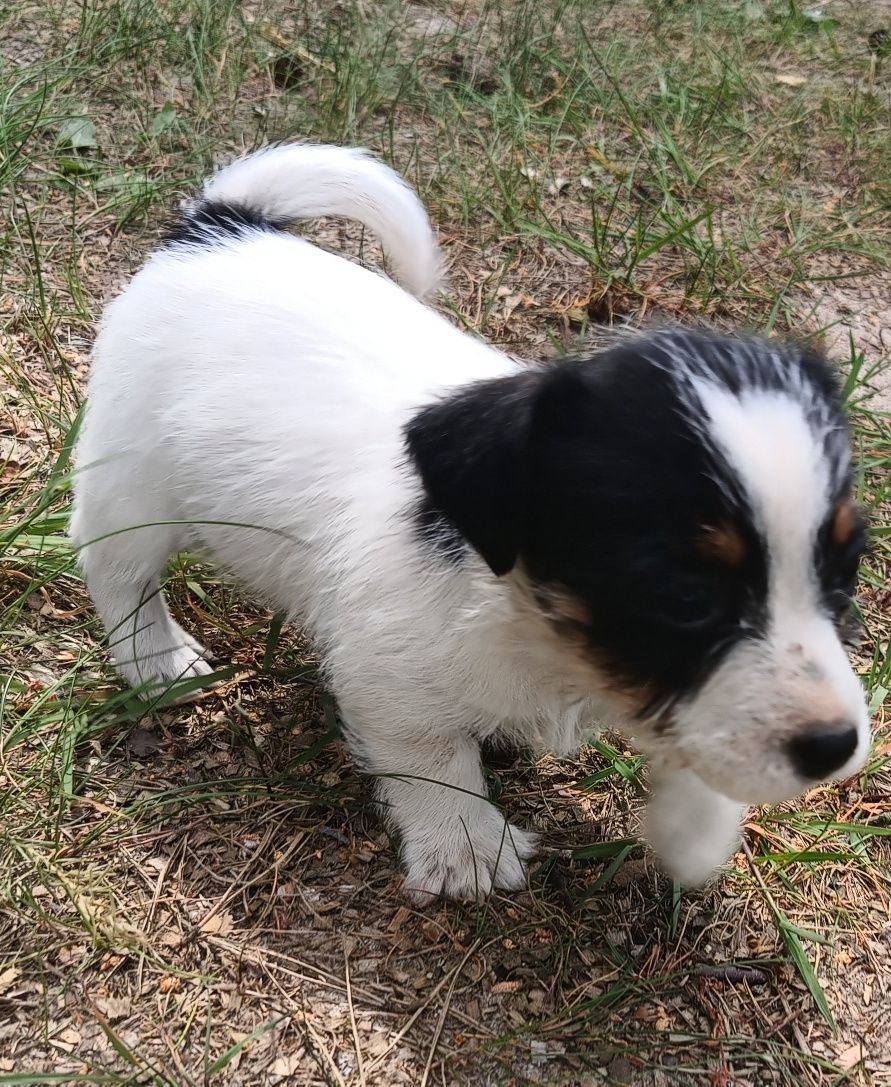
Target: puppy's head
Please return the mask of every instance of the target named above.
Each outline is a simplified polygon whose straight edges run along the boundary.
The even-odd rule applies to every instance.
[[[831,374],[821,358],[797,347],[678,330],[624,343],[590,360],[558,364],[465,388],[416,415],[406,430],[408,449],[425,491],[417,522],[430,546],[442,548],[444,561],[467,561],[461,547],[475,549],[496,576],[521,576],[570,652],[583,655],[592,668],[592,684],[612,689],[632,705],[635,733],[647,747],[691,768],[716,790],[746,803],[788,798],[815,781],[850,774],[862,764],[870,739],[862,689],[846,658],[836,627],[850,606],[865,534],[851,496],[848,433]]]

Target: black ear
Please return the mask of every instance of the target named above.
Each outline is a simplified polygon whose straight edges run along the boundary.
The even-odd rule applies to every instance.
[[[469,386],[418,413],[405,430],[408,453],[421,478],[428,502],[427,514],[444,516],[482,557],[498,577],[510,572],[518,557],[523,525],[526,446],[532,407],[544,373],[533,370]]]

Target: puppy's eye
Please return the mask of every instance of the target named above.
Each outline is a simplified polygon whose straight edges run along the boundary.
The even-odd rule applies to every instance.
[[[860,562],[866,551],[865,541],[861,535],[856,539],[851,540],[845,548],[826,555],[823,561],[823,581],[828,601],[833,611],[847,608],[855,594]]]
[[[666,587],[667,591],[659,602],[658,610],[661,618],[675,629],[692,632],[704,630],[713,625],[720,619],[723,611],[723,603],[714,585],[709,582],[694,578],[681,576],[675,579]]]

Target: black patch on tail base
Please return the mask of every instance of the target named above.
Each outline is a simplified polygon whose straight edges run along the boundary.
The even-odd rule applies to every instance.
[[[220,242],[245,237],[260,231],[283,232],[287,226],[287,222],[270,219],[257,210],[240,205],[217,200],[202,202],[188,210],[181,212],[166,232],[165,241],[170,245],[201,246],[211,246]]]

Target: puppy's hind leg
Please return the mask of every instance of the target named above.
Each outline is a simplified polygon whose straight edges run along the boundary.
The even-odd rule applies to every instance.
[[[90,594],[103,622],[117,669],[135,687],[164,688],[176,680],[208,674],[211,670],[205,649],[175,622],[168,610],[160,585],[160,578],[167,560],[181,543],[171,525],[144,525],[123,531],[109,527],[108,515],[93,519],[83,506],[77,509],[72,524],[72,536],[79,549],[78,557]]]
[[[480,899],[495,889],[513,890],[526,886],[526,864],[536,849],[536,837],[510,824],[488,799],[477,742],[463,734],[415,727],[399,729],[389,719],[386,731],[355,727],[357,719],[346,710],[345,719],[352,722],[348,729],[358,740],[357,747],[367,769],[378,775],[378,796],[385,813],[401,834],[404,860],[407,869],[406,890],[421,902],[438,895],[464,899]]]

